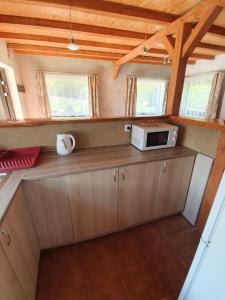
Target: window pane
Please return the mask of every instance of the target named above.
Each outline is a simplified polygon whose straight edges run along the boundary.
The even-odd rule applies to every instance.
[[[166,80],[157,79],[145,78],[138,78],[137,81],[137,92],[136,111],[136,115],[161,115],[164,113],[163,110],[163,106],[166,89]]]
[[[45,74],[45,77],[50,108],[51,116],[56,117],[83,117],[90,116],[89,98],[88,85],[88,76],[82,75],[58,74]]]
[[[196,77],[189,77],[185,79],[185,80],[182,97],[180,111],[180,115],[197,118],[203,119],[206,117],[206,113],[210,94],[212,85],[213,78],[214,74],[209,74],[211,75],[204,75]]]

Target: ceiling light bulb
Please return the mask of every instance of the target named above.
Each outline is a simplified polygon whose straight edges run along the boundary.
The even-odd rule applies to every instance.
[[[74,51],[79,50],[79,46],[75,43],[74,39],[72,37],[71,41],[67,46],[68,49],[72,51]]]

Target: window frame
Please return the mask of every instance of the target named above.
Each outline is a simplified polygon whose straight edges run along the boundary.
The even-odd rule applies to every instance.
[[[166,108],[168,97],[168,93],[169,79],[164,77],[160,77],[144,76],[137,76],[136,79],[136,93],[134,107],[134,111],[133,115],[136,116],[140,117],[141,116],[145,117],[150,116],[151,117],[157,116],[161,116],[165,115]],[[162,114],[151,114],[147,113],[141,114],[137,114],[136,107],[137,109],[137,104],[138,98],[137,100],[138,92],[138,79],[142,79],[157,80],[164,81],[165,83],[165,90],[162,109]]]
[[[185,104],[182,112],[182,101],[184,94],[185,85],[185,81],[184,79],[184,83],[181,98],[179,113],[179,116],[189,118],[193,118],[201,120],[203,120],[206,118],[208,103],[209,105],[210,98],[211,92],[212,94],[213,85],[214,75],[218,72],[208,72],[204,73],[196,74],[185,76],[185,79],[190,80],[190,82],[192,78],[194,79],[198,79],[199,77],[199,81],[202,77],[212,77],[211,86],[208,99],[207,105],[204,117],[200,117],[200,116],[184,114],[183,111],[185,111],[188,109],[184,107],[187,106],[188,101],[188,97],[183,101],[186,101],[186,106]],[[190,83],[189,84],[190,86]]]
[[[9,85],[5,69],[2,67],[0,67],[0,99],[2,106],[3,111],[6,119],[9,120],[16,120],[16,117],[12,99],[11,96]]]
[[[87,81],[89,76],[92,74],[84,74],[68,72],[53,72],[45,71],[47,72],[42,72],[44,73],[44,77],[46,93],[46,101],[48,117],[52,119],[76,119],[89,118],[93,117],[92,111],[92,102],[90,98],[89,83],[88,81],[88,97],[87,102],[88,100],[89,114],[86,116],[53,116],[51,113],[51,106],[49,97],[48,92],[46,77],[46,75],[57,75],[61,76],[65,75],[74,76],[80,76],[87,77]]]

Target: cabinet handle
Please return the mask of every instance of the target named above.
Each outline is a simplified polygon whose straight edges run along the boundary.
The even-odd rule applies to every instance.
[[[10,234],[6,231],[8,230],[2,229],[1,228],[1,233],[5,235],[7,238],[7,245],[8,247],[11,243],[11,239]]]
[[[114,170],[114,176],[113,174],[114,180],[115,183],[117,180],[117,170]]]
[[[122,180],[125,180],[125,171],[126,170],[122,169]]]
[[[163,163],[163,172],[165,173],[167,169],[167,165],[165,161]]]

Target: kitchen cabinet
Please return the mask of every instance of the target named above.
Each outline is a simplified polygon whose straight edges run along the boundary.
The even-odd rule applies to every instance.
[[[119,169],[119,223],[121,228],[126,227],[147,221],[155,218],[156,212],[156,203],[157,199],[158,185],[160,170],[161,162],[151,162],[149,163],[145,163],[128,166]]]
[[[15,195],[12,203],[0,227],[0,242],[3,248],[19,282],[23,289],[26,298],[30,300],[35,299],[36,285],[37,279],[40,250],[36,234],[32,222],[28,206],[21,185]],[[11,274],[7,275],[12,282],[12,287],[16,285],[15,292],[19,294],[17,299],[24,299],[21,294],[18,288],[18,285],[14,277],[10,278]],[[1,263],[6,264],[5,258],[1,259]],[[1,295],[2,297],[2,290]]]
[[[67,186],[70,196],[71,211],[75,236],[75,240],[82,240],[116,230],[118,226],[118,168],[114,169],[109,169],[89,172],[67,176]]]
[[[157,201],[156,216],[157,218],[174,214],[179,212],[183,210],[184,208],[187,194],[193,167],[195,156],[185,157],[181,158],[166,160],[162,162],[159,180],[158,198]]]
[[[74,240],[71,216],[68,190],[66,182],[66,176],[59,177],[49,178],[32,181],[24,181],[24,188],[28,201],[34,224],[38,237],[40,245],[42,249],[50,248],[72,242]]]
[[[0,291],[1,299],[6,300],[25,300],[26,298],[23,291],[21,286],[17,279],[15,274],[9,262],[7,257],[4,252],[0,244]]]

